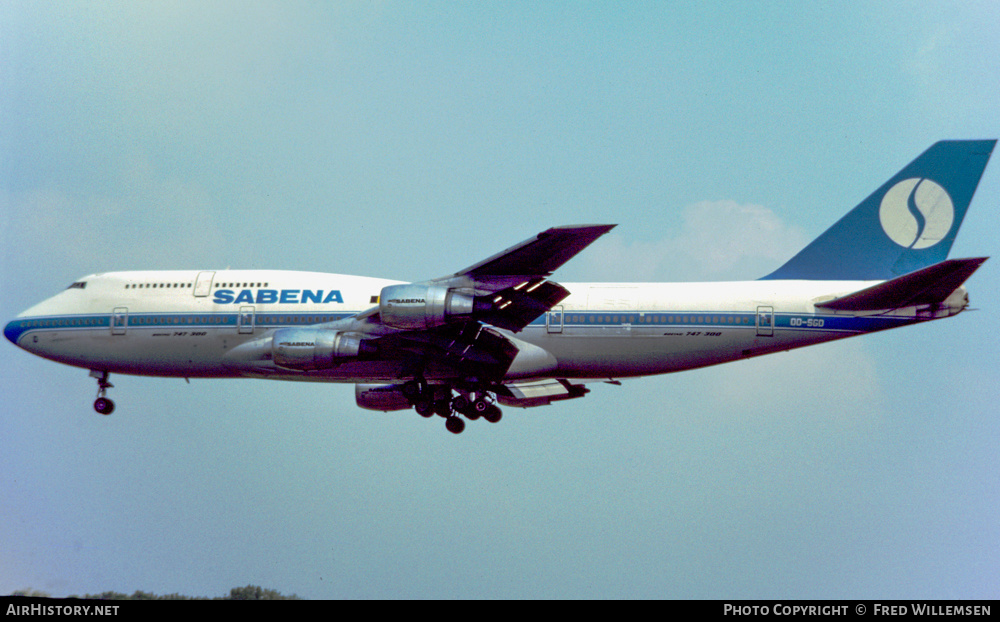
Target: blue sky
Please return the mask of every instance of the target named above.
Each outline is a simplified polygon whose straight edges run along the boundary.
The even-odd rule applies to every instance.
[[[100,3],[7,1],[0,6],[0,312],[6,321],[86,273],[129,269],[276,268],[418,280],[447,274],[554,225],[612,221],[620,226],[555,274],[562,281],[753,279],[770,272],[936,140],[1000,136],[1000,9],[992,2],[802,3],[673,2],[667,3]],[[6,386],[0,413],[0,594],[30,586],[59,596],[108,590],[217,595],[248,582],[306,597],[996,598],[1000,564],[999,372],[995,334],[1000,273],[991,260],[968,283],[975,311],[951,320],[713,368],[596,387],[584,400],[506,414],[500,425],[472,424],[460,438],[411,413],[377,414],[356,408],[351,386],[114,377],[117,412],[105,419],[91,410],[95,386],[85,371],[45,361],[10,347],[0,363]],[[951,256],[993,255],[997,243],[1000,170],[988,167]]]

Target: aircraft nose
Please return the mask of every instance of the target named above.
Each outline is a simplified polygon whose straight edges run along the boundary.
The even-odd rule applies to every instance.
[[[16,319],[7,323],[4,329],[4,335],[8,340],[17,345],[17,339],[21,333],[20,324]]]

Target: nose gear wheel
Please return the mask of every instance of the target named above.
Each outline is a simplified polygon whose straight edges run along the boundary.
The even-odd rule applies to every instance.
[[[94,403],[94,407],[95,411],[102,415],[108,416],[113,412],[115,407],[114,403],[111,399],[106,397],[107,389],[112,388],[115,386],[108,381],[109,375],[108,371],[92,370],[89,375],[97,379],[98,385],[97,398]]]

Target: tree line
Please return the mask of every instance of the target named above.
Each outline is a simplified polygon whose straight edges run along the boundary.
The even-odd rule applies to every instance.
[[[248,585],[244,587],[232,588],[228,595],[217,597],[197,597],[187,596],[175,593],[164,595],[159,595],[138,590],[131,595],[112,591],[106,591],[98,594],[72,595],[66,598],[90,599],[95,600],[301,600],[297,595],[285,595],[276,590],[268,589],[253,585]],[[47,593],[33,589],[15,590],[10,596],[16,596],[40,598],[48,598],[52,596]]]

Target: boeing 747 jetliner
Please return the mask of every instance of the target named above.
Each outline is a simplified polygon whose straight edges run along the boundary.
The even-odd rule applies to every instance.
[[[499,404],[527,408],[585,396],[589,382],[681,371],[953,316],[968,308],[964,283],[987,258],[946,259],[996,142],[995,140],[937,142],[780,268],[755,282],[558,284],[548,279],[553,272],[615,225],[558,226],[453,274],[415,283],[316,272],[204,270],[99,273],[82,277],[60,293],[32,307],[7,324],[3,333],[13,344],[42,357],[91,370],[99,386],[94,408],[106,416],[115,408],[107,393],[111,373],[173,377],[250,378],[355,383],[357,405],[382,412],[414,408],[421,416],[441,415],[449,432],[460,433],[469,419],[500,420]]]

